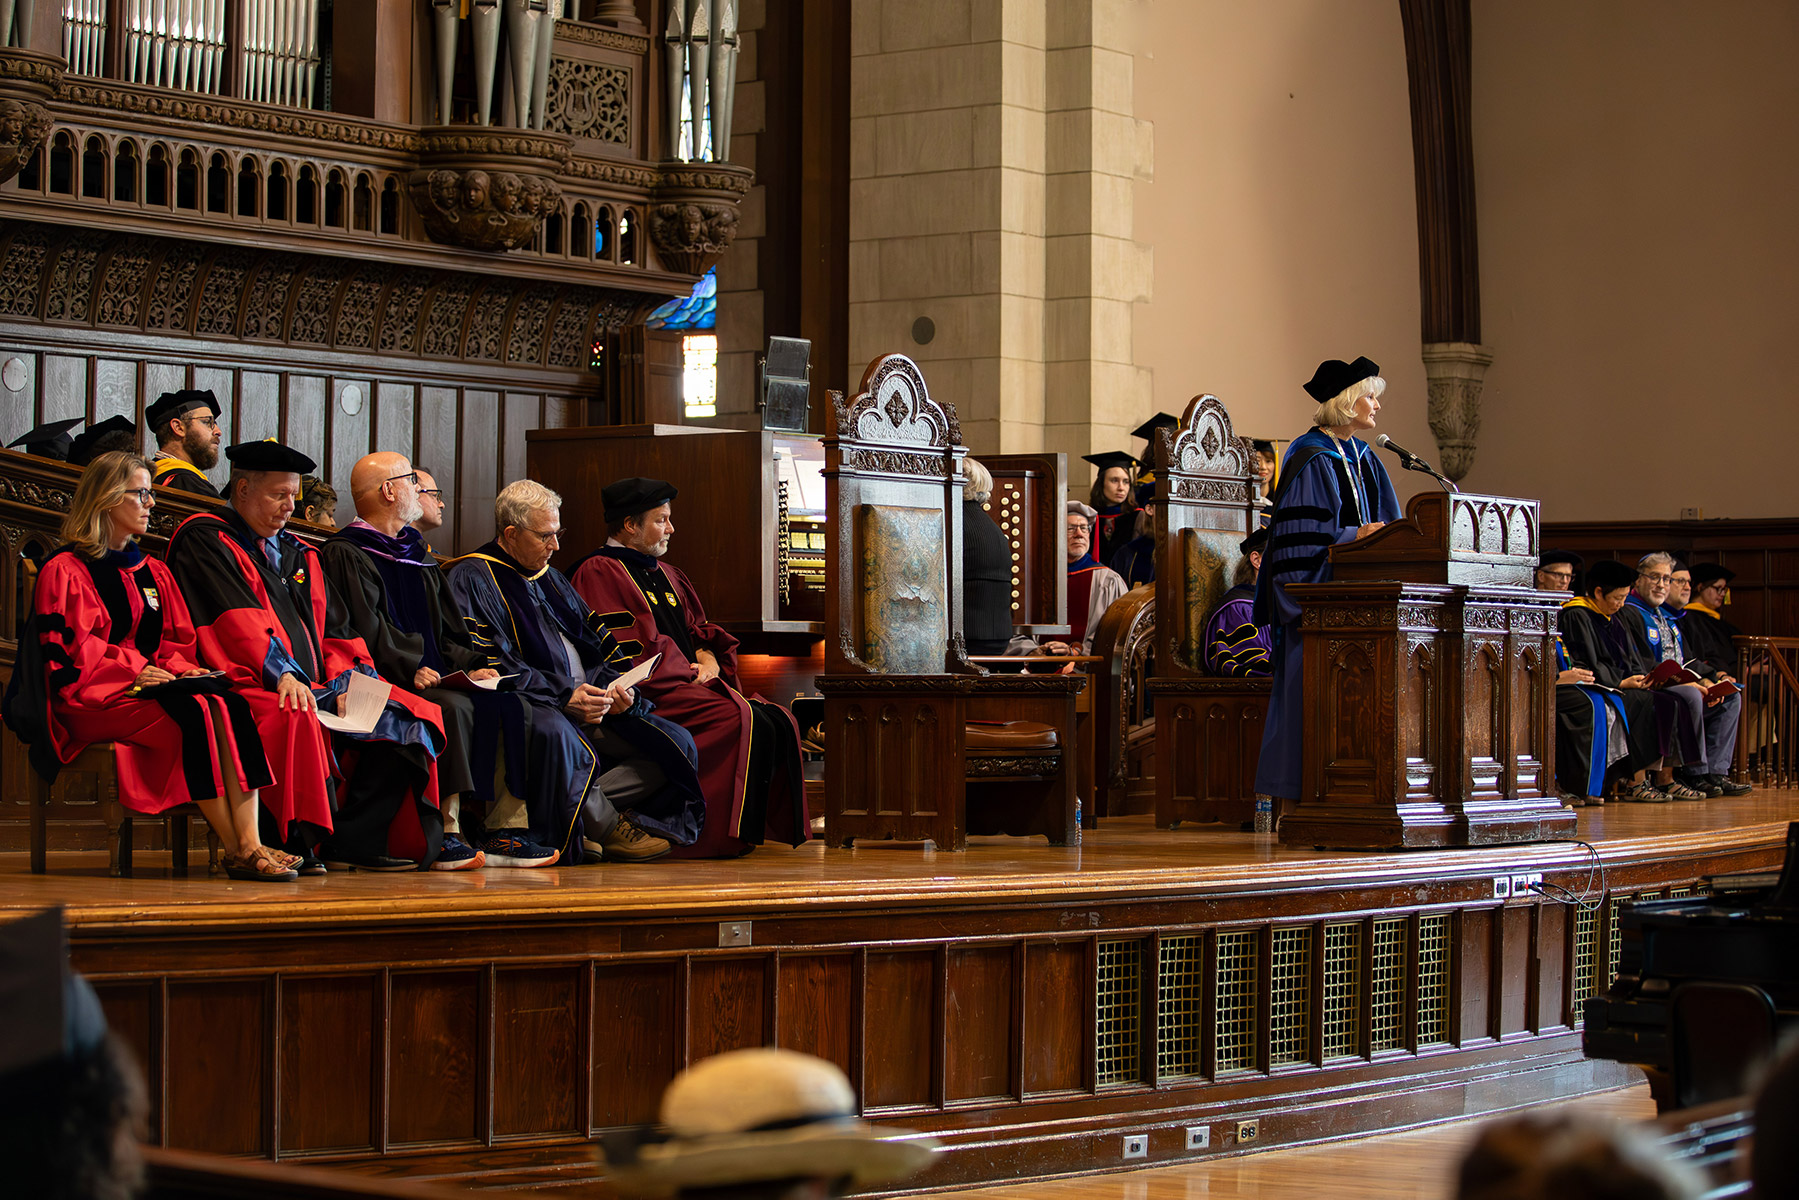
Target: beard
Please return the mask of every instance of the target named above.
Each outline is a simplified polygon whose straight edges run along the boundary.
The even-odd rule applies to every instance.
[[[211,431],[200,426],[188,431],[183,442],[183,448],[192,463],[203,470],[209,470],[218,463],[218,453]]]
[[[414,497],[410,502],[401,506],[399,515],[402,525],[410,525],[420,520],[424,515],[424,507],[418,498]]]
[[[667,537],[656,543],[643,547],[643,552],[652,557],[659,558],[667,553],[670,541]]]

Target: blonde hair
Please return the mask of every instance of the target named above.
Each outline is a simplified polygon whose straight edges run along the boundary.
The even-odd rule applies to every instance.
[[[969,457],[964,460],[963,471],[967,480],[964,491],[965,500],[984,503],[990,499],[994,485],[993,477],[988,469],[976,459]]]
[[[541,484],[529,479],[521,479],[509,484],[499,492],[495,499],[495,536],[501,533],[509,526],[526,527],[529,516],[534,511],[562,508],[562,498],[555,492]]]
[[[1346,425],[1352,423],[1356,402],[1365,395],[1380,398],[1387,385],[1385,379],[1376,375],[1358,381],[1323,403],[1317,409],[1312,420],[1314,427],[1327,428]]]
[[[153,477],[152,465],[140,454],[122,451],[109,451],[96,456],[84,469],[61,527],[61,536],[80,553],[89,558],[99,559],[108,549],[107,513],[123,501],[132,473],[140,468]]]

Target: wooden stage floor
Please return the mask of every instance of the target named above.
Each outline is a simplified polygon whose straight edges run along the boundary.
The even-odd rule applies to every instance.
[[[1365,852],[1282,848],[1273,837],[1206,825],[1157,830],[1148,815],[1107,819],[1077,847],[1051,847],[1034,838],[974,837],[965,853],[871,849],[829,850],[818,840],[796,849],[771,844],[737,860],[402,874],[336,873],[284,885],[237,882],[206,874],[204,852],[193,853],[194,873],[185,879],[171,876],[166,854],[139,851],[133,879],[108,879],[103,852],[52,853],[47,875],[32,876],[24,854],[0,854],[0,911],[66,905],[71,923],[209,926],[245,921],[261,926],[321,918],[404,922],[410,918],[593,914],[613,919],[643,913],[805,909],[808,905],[912,905],[954,899],[1023,902],[1046,898],[1125,897],[1170,889],[1202,895],[1280,890],[1301,883],[1430,877],[1500,869],[1517,860],[1581,867],[1592,858],[1582,846],[1542,844],[1442,851]],[[1760,789],[1744,797],[1659,805],[1627,804],[1581,809],[1576,837],[1597,847],[1605,860],[1616,854],[1782,840],[1786,822],[1799,820],[1799,789]]]

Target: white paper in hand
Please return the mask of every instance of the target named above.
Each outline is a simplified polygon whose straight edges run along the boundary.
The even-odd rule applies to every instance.
[[[657,654],[646,660],[622,675],[610,686],[634,688],[652,674],[660,660],[662,654]]]
[[[342,696],[342,715],[338,716],[321,709],[316,713],[320,724],[336,733],[359,734],[372,732],[384,709],[392,690],[391,685],[384,680],[358,672],[350,674],[347,686]]]
[[[442,676],[437,686],[450,690],[469,691],[478,689],[496,692],[505,681],[517,678],[516,674],[496,676],[480,680],[472,679],[466,672],[458,671]]]

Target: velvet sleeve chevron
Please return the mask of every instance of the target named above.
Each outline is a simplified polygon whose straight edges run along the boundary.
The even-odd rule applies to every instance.
[[[1234,677],[1268,676],[1271,672],[1271,642],[1269,629],[1252,621],[1253,601],[1246,596],[1222,603],[1208,620],[1204,630],[1206,669],[1216,675]]]
[[[1357,525],[1344,523],[1340,459],[1333,454],[1318,453],[1307,460],[1284,493],[1272,519],[1259,582],[1255,614],[1257,624],[1289,624],[1299,619],[1299,606],[1284,590],[1290,584],[1321,582],[1331,578],[1330,548],[1355,538]]]

